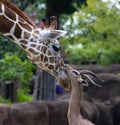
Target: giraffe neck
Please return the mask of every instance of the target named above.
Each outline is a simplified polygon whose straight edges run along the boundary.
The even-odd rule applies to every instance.
[[[33,37],[33,32],[36,32],[37,34],[37,31],[34,31],[32,26],[29,24],[21,17],[16,13],[0,2],[0,23],[1,21],[0,26],[0,33],[6,37],[10,39],[14,42],[18,44],[19,46],[21,42],[22,44],[22,40],[27,40],[31,38],[29,37]]]
[[[28,55],[29,53],[29,59],[31,55],[37,54],[37,52],[38,52],[40,48],[39,46],[37,49],[38,51],[36,51],[35,52],[35,48],[37,44],[38,43],[34,44],[36,42],[37,42],[38,37],[41,29],[37,28],[36,29],[34,28],[21,17],[14,11],[7,7],[7,6],[0,2],[0,33],[4,36],[11,40],[15,43],[17,44],[24,49],[27,53]]]

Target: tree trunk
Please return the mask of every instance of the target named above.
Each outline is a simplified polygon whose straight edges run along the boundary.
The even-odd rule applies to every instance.
[[[6,99],[8,99],[12,101],[13,102],[17,102],[17,90],[19,89],[20,85],[21,84],[19,79],[15,78],[17,79],[15,79],[11,81],[2,81],[1,79],[0,84],[0,96]]]
[[[56,94],[56,87],[55,80],[56,82],[55,78],[48,73],[42,70],[38,69],[37,70],[37,74],[35,79],[35,83],[34,90],[33,99],[34,101],[39,100],[47,100],[51,101],[55,100]]]

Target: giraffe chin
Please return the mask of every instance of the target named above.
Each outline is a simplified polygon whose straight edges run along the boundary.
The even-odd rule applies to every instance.
[[[57,79],[58,82],[61,86],[62,87],[67,91],[71,91],[71,82],[67,72],[67,67],[70,67],[68,66],[70,65],[66,64],[62,66],[61,66],[59,70],[59,73]]]
[[[58,82],[61,86],[62,87],[66,90],[69,91],[71,91],[71,85],[68,79],[59,79]]]

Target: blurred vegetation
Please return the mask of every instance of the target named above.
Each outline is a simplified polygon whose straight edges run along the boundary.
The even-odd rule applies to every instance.
[[[0,96],[0,103],[9,104],[10,106],[11,102],[11,101],[3,98]]]
[[[29,15],[34,22],[39,26],[40,19],[46,15],[57,15],[58,17],[60,28],[68,31],[68,34],[60,39],[62,47],[62,54],[64,55],[64,59],[73,64],[78,65],[84,64],[88,61],[92,61],[94,60],[97,64],[106,65],[120,63],[120,9],[118,8],[109,1],[104,3],[102,0],[94,0],[96,1],[90,0],[69,0],[67,1],[61,0],[58,1],[54,0],[10,0],[14,3]],[[30,102],[32,97],[28,95],[28,82],[34,73],[35,67],[26,57],[25,52],[19,47],[4,37],[0,36],[0,79],[6,80],[10,80],[15,78],[19,78],[22,83],[22,88],[18,92],[18,102],[22,102],[26,100]],[[0,102],[2,99],[0,97]]]
[[[29,80],[33,75],[33,71],[35,67],[32,63],[32,62],[26,59],[22,60],[20,58],[19,59],[17,54],[15,54],[5,53],[4,57],[1,59],[0,60],[0,79],[3,80],[12,81],[14,79],[19,78],[21,83],[22,83],[18,91],[17,92],[17,101],[19,102],[32,101],[32,96],[31,96],[27,93],[29,93]],[[0,102],[7,103],[7,104],[11,103],[11,101],[3,99],[4,98],[0,98]]]
[[[17,57],[19,56],[16,54],[13,55],[11,54],[6,53],[4,56],[5,57],[1,59],[0,62],[0,79],[7,80],[12,80],[16,78],[19,78],[22,83],[26,83],[26,81],[28,81],[31,76],[32,78],[33,73],[32,71],[34,67],[32,64],[33,63],[28,60],[24,60],[24,61]]]
[[[28,94],[25,90],[24,92],[24,89],[19,89],[17,93],[17,100],[19,103],[26,102],[26,101],[29,102],[33,100],[33,99],[32,95]]]
[[[68,31],[69,32],[67,38],[62,39],[62,44],[64,48],[63,50],[64,52],[64,56],[69,58],[70,63],[76,64],[79,65],[86,61],[91,60],[95,60],[97,64],[106,65],[120,63],[120,14],[120,9],[117,9],[115,5],[113,5],[109,2],[104,2],[97,0],[93,2],[92,0],[87,0],[87,7],[83,6],[71,16],[70,16],[66,22],[66,25],[64,26]]]

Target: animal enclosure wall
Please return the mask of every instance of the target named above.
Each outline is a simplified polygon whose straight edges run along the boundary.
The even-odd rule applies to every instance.
[[[15,79],[11,81],[5,81],[1,80],[0,83],[0,96],[6,99],[8,99],[12,101],[12,102],[16,102],[17,100],[17,91],[20,85],[20,81],[17,79]]]
[[[51,101],[55,100],[56,96],[56,86],[55,82],[56,82],[55,78],[48,73],[44,71],[43,71],[38,68],[37,70],[37,74],[35,78],[34,87],[33,99],[34,101],[39,100],[47,100]]]

